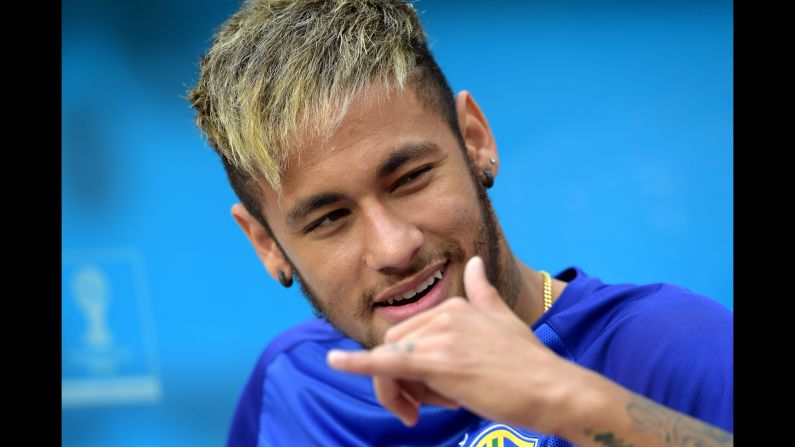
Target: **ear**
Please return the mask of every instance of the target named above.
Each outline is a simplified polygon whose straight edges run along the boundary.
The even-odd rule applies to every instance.
[[[293,274],[292,269],[284,254],[275,241],[268,232],[248,211],[242,204],[238,203],[232,206],[231,211],[232,215],[247,237],[254,248],[261,261],[272,278],[278,282],[278,274],[281,270],[289,279]]]
[[[468,154],[479,172],[485,169],[491,169],[493,176],[496,177],[499,167],[496,143],[485,116],[469,91],[460,91],[456,97],[455,104],[459,126],[465,142]],[[494,164],[490,163],[493,158]]]

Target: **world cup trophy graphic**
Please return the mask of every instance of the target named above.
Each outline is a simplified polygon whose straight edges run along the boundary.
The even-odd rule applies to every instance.
[[[112,335],[107,323],[107,315],[110,302],[110,294],[108,282],[105,274],[100,270],[92,266],[86,266],[79,270],[73,277],[72,282],[73,294],[78,306],[86,318],[86,330],[83,338],[92,348],[108,348],[113,342]]]

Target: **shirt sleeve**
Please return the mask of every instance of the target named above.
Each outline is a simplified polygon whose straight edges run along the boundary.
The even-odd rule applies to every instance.
[[[733,433],[733,317],[730,311],[717,302],[677,286],[665,285],[656,298],[640,300],[631,304],[606,329],[611,339],[605,354],[608,358],[605,375],[632,390],[668,407],[687,414]]]
[[[265,376],[265,369],[264,354],[261,355],[244,388],[239,398],[237,405],[231,424],[227,440],[227,447],[253,447],[257,446],[259,430],[259,424],[263,398],[263,384]]]

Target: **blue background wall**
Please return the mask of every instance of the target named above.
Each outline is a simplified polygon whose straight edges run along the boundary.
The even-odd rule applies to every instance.
[[[632,2],[628,1],[494,2],[424,0],[416,3],[431,39],[432,48],[454,89],[472,91],[490,121],[500,150],[501,172],[490,195],[515,253],[531,267],[556,272],[575,264],[608,282],[673,282],[710,297],[733,309],[733,15],[731,2]],[[63,407],[63,446],[222,445],[238,394],[260,350],[275,334],[312,315],[297,289],[284,290],[269,278],[228,211],[235,200],[217,157],[200,137],[184,94],[196,79],[198,59],[208,46],[213,29],[238,7],[238,1],[68,0],[63,3],[62,128],[62,227],[64,262],[62,354],[71,353],[85,326],[66,278],[75,256],[100,259],[108,253],[127,253],[136,272],[135,294],[115,293],[108,319],[118,337],[130,337],[129,348],[146,350],[149,372],[159,380],[159,393],[149,401]],[[121,273],[108,281],[127,290]],[[74,369],[63,363],[64,379]]]

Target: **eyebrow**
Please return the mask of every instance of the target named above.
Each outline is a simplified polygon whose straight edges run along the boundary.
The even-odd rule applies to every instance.
[[[336,193],[322,193],[300,200],[287,215],[286,222],[290,225],[303,219],[317,209],[325,207],[341,201],[344,197],[340,194]]]
[[[438,151],[439,147],[435,144],[431,142],[419,142],[417,143],[409,143],[400,147],[400,148],[390,154],[387,158],[375,171],[375,178],[380,179],[389,176],[401,167],[405,163],[423,158]]]
[[[375,170],[375,176],[377,180],[391,175],[403,165],[408,162],[424,158],[440,150],[438,146],[431,142],[411,142],[400,147],[389,155]],[[334,204],[343,200],[344,196],[338,193],[328,192],[310,196],[304,199],[299,200],[297,204],[289,211],[285,220],[289,226],[301,221],[316,210]]]

